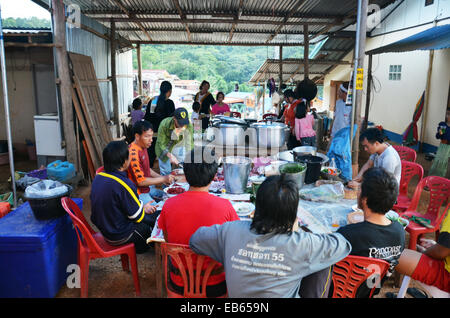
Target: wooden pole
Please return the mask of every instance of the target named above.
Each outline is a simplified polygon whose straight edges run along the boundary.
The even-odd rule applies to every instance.
[[[363,93],[362,86],[359,90],[356,86],[358,69],[363,71],[364,67],[365,47],[367,23],[367,18],[368,0],[359,0],[358,2],[357,33],[355,49],[355,61],[353,81],[354,96],[353,109],[354,107],[353,114],[352,126],[357,123],[357,127],[354,139],[352,145],[352,164],[353,172],[358,171],[359,147],[360,124],[361,120],[361,115],[362,93]]]
[[[309,41],[308,28],[308,24],[304,24],[303,26],[304,32],[304,79],[308,79],[309,77]]]
[[[116,137],[120,139],[120,125],[119,116],[118,93],[117,87],[116,64],[116,41],[115,22],[111,20],[111,32],[110,43],[111,65],[111,76],[112,94],[113,104],[114,122],[116,126]]]
[[[142,75],[142,65],[141,52],[141,48],[140,44],[137,44],[137,54],[138,72],[138,94],[141,95],[143,94],[143,90]]]
[[[368,125],[368,121],[369,111],[371,96],[372,76],[372,60],[373,56],[369,54],[368,67],[368,80],[367,85],[366,96],[365,115],[363,125],[363,130],[366,130]]]
[[[70,74],[69,64],[66,46],[66,31],[65,12],[64,5],[62,0],[52,0],[53,33],[53,35],[55,46],[56,68],[59,80],[59,86],[61,103],[63,130],[64,134],[63,139],[63,146],[66,151],[66,157],[68,161],[75,164],[76,170],[80,172],[81,166],[77,159],[76,148],[76,139],[74,125],[74,120],[72,102],[72,84]]]
[[[279,49],[279,85],[278,90],[281,95],[282,91],[282,88],[281,88],[283,81],[283,65],[282,58],[283,46],[280,46]]]
[[[430,84],[431,80],[433,62],[434,58],[434,50],[430,50],[429,57],[429,62],[427,76],[425,93],[425,97],[423,113],[422,121],[421,126],[421,130],[419,148],[419,152],[423,152],[423,145],[425,141],[426,125],[427,116],[431,86]]]

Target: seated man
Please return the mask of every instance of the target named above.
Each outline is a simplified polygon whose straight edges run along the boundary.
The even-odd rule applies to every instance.
[[[431,240],[421,239],[422,244],[418,246],[418,249],[422,248],[423,253],[409,249],[405,249],[401,255],[398,264],[395,268],[396,271],[402,274],[409,276],[413,279],[425,283],[423,284],[434,286],[450,294],[450,214],[448,214],[443,222],[437,243]]]
[[[92,212],[91,219],[93,223],[100,231],[108,243],[112,245],[123,245],[131,242],[135,244],[136,253],[144,253],[148,248],[146,240],[151,234],[152,228],[159,213],[155,213],[156,208],[149,204],[145,205],[139,200],[135,185],[127,177],[126,172],[130,163],[128,145],[122,141],[113,141],[108,144],[103,151],[104,171],[98,174],[93,181],[90,195]]]
[[[137,187],[139,197],[143,202],[145,204],[149,202],[155,203],[155,200],[161,200],[165,194],[164,192],[155,188],[155,185],[170,184],[176,179],[173,175],[161,176],[150,168],[149,158],[147,149],[152,145],[153,129],[151,123],[147,121],[138,121],[133,127],[133,132],[135,139],[129,146],[130,154],[130,165],[128,169],[128,176],[134,183]]]
[[[162,229],[166,242],[180,244],[188,245],[190,237],[199,227],[225,223],[225,222],[239,220],[237,214],[229,201],[208,193],[209,187],[217,172],[218,165],[215,160],[208,164],[203,156],[199,162],[195,162],[195,150],[190,152],[190,160],[184,164],[184,170],[186,178],[190,186],[189,190],[167,200],[164,205],[158,221],[158,226]],[[207,295],[211,297],[219,296],[226,293],[225,275],[222,270],[221,274],[212,275],[209,280],[207,291]],[[171,274],[170,276],[174,289],[181,293],[183,292],[183,282],[180,276]],[[203,152],[201,148],[197,148],[197,150]],[[176,274],[176,267],[174,271]]]
[[[190,247],[196,253],[206,255],[223,264],[225,269],[228,292],[229,297],[274,298],[298,298],[301,285],[304,277],[327,268],[344,258],[350,253],[351,247],[349,243],[342,235],[337,233],[327,234],[312,234],[298,229],[297,211],[299,200],[298,188],[295,180],[286,175],[269,176],[258,188],[256,198],[256,208],[252,222],[244,221],[230,222],[220,225],[199,228],[192,236],[190,240]]]
[[[391,222],[385,215],[393,206],[396,201],[398,193],[398,185],[396,180],[391,174],[380,168],[371,168],[364,173],[362,179],[361,189],[358,194],[358,207],[364,211],[364,221],[359,223],[351,224],[343,227],[338,230],[352,245],[351,255],[369,257],[386,260],[391,265],[386,276],[389,277],[392,273],[404,248],[405,242],[405,232],[402,225],[398,222]],[[365,298],[369,296],[371,288],[363,284],[360,287],[357,293],[357,298]],[[374,294],[378,293],[380,289],[376,288]]]
[[[357,188],[361,182],[362,176],[369,168],[376,167],[380,167],[393,174],[396,179],[399,187],[401,178],[401,160],[396,150],[388,143],[384,142],[382,132],[376,128],[369,128],[360,135],[360,141],[365,150],[371,155],[369,159],[361,169],[358,175],[349,182],[349,187]]]

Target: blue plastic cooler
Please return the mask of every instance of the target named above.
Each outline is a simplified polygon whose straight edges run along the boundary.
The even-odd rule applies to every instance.
[[[70,264],[77,264],[77,237],[70,218],[67,214],[55,219],[40,221],[35,218],[27,201],[17,209],[0,219],[0,297],[28,297],[53,298],[64,284],[68,275],[67,268]],[[73,199],[81,209],[83,201],[82,199]]]

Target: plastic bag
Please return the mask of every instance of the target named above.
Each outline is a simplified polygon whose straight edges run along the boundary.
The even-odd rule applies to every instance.
[[[300,197],[305,200],[314,201],[331,202],[335,202],[342,199],[344,196],[344,188],[343,184],[339,182],[334,184],[325,184],[309,189],[302,189],[299,191]]]
[[[27,187],[25,191],[25,196],[29,199],[36,199],[53,197],[62,196],[68,192],[68,187],[60,182],[52,180],[42,180],[32,185]]]

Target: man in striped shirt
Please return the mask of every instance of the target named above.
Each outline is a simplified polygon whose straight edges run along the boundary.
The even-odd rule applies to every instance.
[[[128,176],[133,182],[137,186],[137,190],[139,197],[145,204],[149,202],[154,202],[154,200],[161,200],[164,195],[164,192],[155,188],[156,185],[171,184],[176,178],[172,175],[162,176],[151,169],[147,149],[152,145],[153,128],[150,122],[144,120],[136,123],[133,127],[133,131],[135,139],[129,146],[130,156],[130,165],[128,169]]]
[[[103,151],[104,172],[98,173],[93,182],[90,196],[91,202],[91,220],[95,226],[99,229],[107,242],[112,245],[121,245],[131,243],[135,243],[136,253],[144,253],[149,247],[146,242],[147,238],[150,237],[152,229],[159,213],[155,212],[156,208],[139,200],[136,187],[131,180],[127,178],[127,170],[130,162],[129,157],[129,152],[127,144],[122,141],[113,141],[108,144]]]

